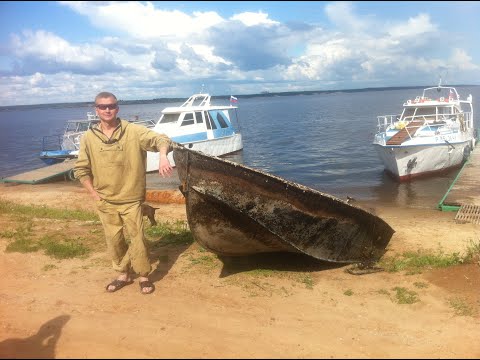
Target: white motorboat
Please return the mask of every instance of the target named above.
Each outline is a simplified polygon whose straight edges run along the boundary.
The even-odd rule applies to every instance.
[[[384,165],[386,172],[401,182],[445,171],[462,165],[468,158],[475,145],[476,137],[473,120],[473,113],[472,94],[468,96],[466,100],[462,100],[455,87],[441,86],[441,80],[438,86],[424,89],[422,95],[406,101],[403,105],[403,112],[399,115],[386,115],[378,116],[378,126],[373,143]]]
[[[42,143],[42,150],[40,154],[40,159],[48,165],[62,162],[66,159],[77,158],[80,146],[80,139],[84,132],[88,130],[92,126],[100,121],[99,117],[95,114],[91,112],[87,112],[87,119],[69,120],[65,123],[64,133],[50,136],[44,136]],[[137,118],[134,120],[128,120],[130,121],[150,128],[154,126],[155,122],[152,120],[140,120]]]
[[[191,95],[181,106],[167,107],[162,111],[160,118],[152,130],[167,135],[173,142],[181,144],[189,149],[199,151],[211,156],[221,156],[233,153],[243,149],[243,145],[241,133],[237,129],[239,125],[236,109],[239,107],[231,105],[211,105],[211,95],[203,93]],[[159,164],[159,153],[155,152],[147,152],[147,172],[158,170]],[[175,165],[172,151],[168,154],[171,165]],[[237,98],[231,97],[231,102],[235,102]]]

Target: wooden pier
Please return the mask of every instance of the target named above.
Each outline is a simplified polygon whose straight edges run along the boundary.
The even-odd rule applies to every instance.
[[[146,201],[156,203],[173,203],[184,204],[185,200],[179,189],[180,183],[176,167],[171,177],[162,178],[157,171],[151,172],[146,174]],[[73,169],[76,159],[72,159],[56,164],[47,166],[13,176],[0,179],[0,183],[37,184],[41,184],[49,182],[60,181],[74,180]]]
[[[73,180],[73,167],[76,159],[68,159],[60,163],[47,166],[27,172],[23,173],[13,176],[0,179],[0,182],[9,183],[14,183],[33,184],[42,183],[56,179]]]
[[[472,152],[468,160],[464,165],[457,176],[452,185],[439,204],[439,208],[443,211],[458,211],[455,219],[459,221],[471,222],[480,224],[480,152],[478,145]]]

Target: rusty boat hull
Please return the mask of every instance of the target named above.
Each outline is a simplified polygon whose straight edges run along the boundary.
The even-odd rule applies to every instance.
[[[366,263],[378,260],[384,253],[394,231],[385,221],[369,212],[330,195],[255,169],[243,165],[188,149],[180,145],[175,145],[173,155],[181,184],[180,188],[185,197],[187,218],[189,226],[195,241],[211,252],[225,256],[239,256],[270,252],[288,252],[303,253],[320,260],[339,263]]]

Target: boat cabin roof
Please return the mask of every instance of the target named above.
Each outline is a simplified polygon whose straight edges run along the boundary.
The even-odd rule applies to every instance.
[[[187,112],[196,111],[211,110],[215,110],[234,109],[238,107],[231,105],[211,105],[210,101],[212,97],[208,94],[200,93],[199,94],[195,94],[189,97],[183,104],[179,106],[167,107],[161,111],[162,113],[167,114]]]

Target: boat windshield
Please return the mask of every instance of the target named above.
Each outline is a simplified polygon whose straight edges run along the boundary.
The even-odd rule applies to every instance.
[[[440,107],[428,107],[406,108],[403,115],[403,119],[408,121],[415,120],[436,120],[437,118],[445,120],[445,115],[453,115],[453,107],[449,106],[448,107],[442,106]]]
[[[193,113],[185,113],[184,116],[183,120],[180,126],[193,125],[194,123],[195,122]]]
[[[219,111],[218,113],[217,111],[216,118],[217,120],[220,125],[221,128],[227,128],[229,126],[226,121],[226,120]]]
[[[172,123],[177,121],[179,116],[179,114],[163,114],[162,119],[161,117],[160,123]]]

